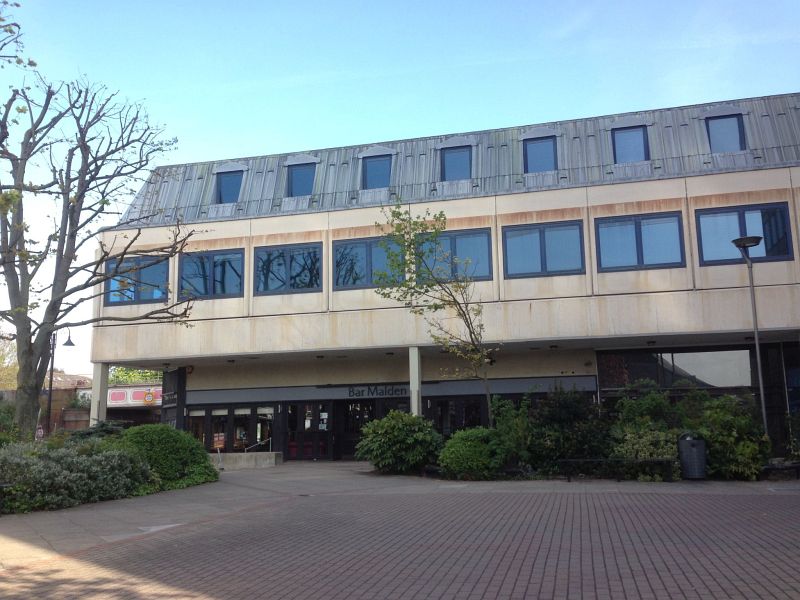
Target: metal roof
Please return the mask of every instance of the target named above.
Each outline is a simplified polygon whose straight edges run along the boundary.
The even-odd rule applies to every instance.
[[[473,132],[300,152],[156,168],[121,220],[137,220],[136,226],[162,226],[180,221],[190,223],[339,210],[403,202],[419,202],[516,193],[800,165],[800,93],[786,94]],[[706,118],[734,114],[742,116],[746,149],[738,152],[710,153]],[[650,160],[615,165],[611,129],[646,125]],[[557,170],[524,174],[522,139],[554,136],[557,143]],[[441,150],[455,145],[472,147],[472,178],[456,181],[441,181]],[[361,166],[365,157],[389,154],[393,158],[389,187],[361,190]],[[287,175],[290,164],[316,164],[312,195],[290,197],[287,193]],[[231,204],[216,204],[216,173],[242,170],[243,175],[239,201]]]

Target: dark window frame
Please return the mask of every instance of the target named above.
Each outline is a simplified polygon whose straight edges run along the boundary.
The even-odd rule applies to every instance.
[[[456,240],[460,235],[473,235],[477,233],[485,233],[488,237],[488,241],[487,245],[488,253],[488,267],[489,271],[488,275],[482,276],[476,276],[468,275],[472,281],[490,281],[494,279],[492,230],[490,227],[480,228],[454,230],[447,230],[443,231],[439,234],[437,242],[441,242],[442,238],[449,238],[450,241],[448,250],[450,267],[450,274],[451,280],[455,279],[454,272],[454,264],[453,260],[457,256],[455,252]]]
[[[369,156],[361,158],[361,190],[378,189],[384,189],[390,186],[393,162],[392,154],[383,154],[381,155]],[[389,177],[386,183],[386,186],[367,187],[367,166],[370,161],[379,159],[389,159]]]
[[[242,188],[244,181],[244,170],[240,169],[235,170],[217,172],[215,175],[215,204],[235,204],[240,201]],[[239,189],[237,193],[236,200],[227,202],[222,201],[222,193],[221,178],[232,175],[237,174],[240,176]]]
[[[642,162],[651,160],[650,156],[648,131],[646,125],[635,125],[626,127],[612,128],[611,130],[612,146],[613,152],[614,164],[631,164],[635,162]],[[633,130],[642,130],[643,134],[642,138],[644,147],[644,157],[641,161],[619,162],[617,159],[617,155],[616,132],[626,131],[630,131]]]
[[[741,113],[730,113],[732,114],[707,117],[705,119],[705,128],[706,130],[710,153],[715,154],[721,154],[733,152],[741,152],[747,150],[745,130],[744,129],[744,121]],[[726,151],[718,152],[714,151],[712,144],[711,130],[709,125],[710,121],[721,120],[735,118],[737,122],[739,137],[739,150],[733,151]]]
[[[287,165],[287,170],[286,197],[303,197],[313,195],[313,191],[316,178],[317,163],[313,162],[307,162],[295,164]],[[309,167],[309,166],[313,167],[313,176],[311,182],[311,189],[309,194],[295,194],[293,188],[294,187],[293,182],[292,173],[297,169],[301,167]]]
[[[744,264],[744,260],[740,254],[737,258],[727,259],[718,259],[706,260],[703,255],[702,232],[700,221],[701,216],[709,214],[736,213],[738,218],[740,237],[747,236],[745,217],[745,213],[749,211],[767,208],[781,208],[784,213],[785,221],[788,226],[787,239],[788,254],[775,257],[766,256],[762,257],[750,257],[751,262],[771,262],[794,261],[794,253],[792,231],[792,222],[788,202],[773,202],[767,203],[729,206],[695,210],[695,221],[697,236],[698,258],[700,267],[739,264]],[[749,257],[749,248],[745,250]]]
[[[382,241],[387,240],[387,237],[378,237],[356,238],[341,240],[334,240],[332,244],[332,282],[334,291],[344,291],[364,289],[373,289],[379,287],[375,280],[375,275],[372,263],[372,246],[380,246]],[[366,245],[366,270],[369,277],[369,283],[354,285],[345,285],[337,284],[337,273],[336,254],[337,248],[347,245],[362,245]]]
[[[594,226],[597,269],[599,273],[606,273],[631,271],[665,269],[686,268],[685,243],[681,211],[665,211],[667,212],[648,213],[595,218]],[[643,264],[643,248],[641,228],[641,221],[676,216],[678,220],[678,240],[681,258],[679,262],[652,264]],[[602,267],[602,254],[600,244],[600,225],[605,223],[633,221],[635,230],[637,261],[635,265],[629,265],[614,267]]]
[[[464,181],[474,178],[472,177],[473,171],[473,160],[472,162],[473,148],[471,145],[458,145],[460,146],[445,147],[440,149],[440,179],[442,182],[457,181]],[[469,165],[469,175],[467,178],[453,179],[448,179],[446,176],[445,157],[448,152],[459,150],[463,150],[468,149]]]
[[[523,144],[523,165],[525,174],[544,173],[558,170],[557,136],[553,135],[551,136],[547,136],[526,138],[522,140]],[[553,159],[554,168],[552,169],[533,171],[529,170],[528,149],[528,143],[539,143],[547,140],[552,141]]]
[[[103,300],[104,306],[121,306],[139,304],[148,304],[167,303],[169,300],[169,257],[168,259],[144,266],[161,266],[163,263],[166,267],[166,277],[164,283],[164,288],[165,294],[163,299],[138,299],[140,294],[139,289],[141,282],[134,282],[137,284],[133,288],[135,297],[131,300],[114,301],[110,299],[111,294],[118,292],[111,289],[112,280],[123,278],[133,279],[124,274],[109,278],[104,283],[104,294]],[[137,263],[146,261],[148,259],[157,258],[150,256],[126,256],[122,258],[122,262],[129,261],[133,261]],[[116,263],[120,260],[118,258],[106,261],[106,274],[109,273],[109,265]],[[137,270],[141,271],[142,267],[137,266]]]
[[[245,279],[246,266],[244,252],[244,248],[236,248],[232,249],[226,249],[205,251],[191,252],[180,254],[178,274],[178,295],[181,300],[209,300],[244,297]],[[239,254],[242,260],[241,289],[240,293],[222,294],[213,294],[214,280],[213,256],[223,254]],[[195,295],[184,291],[181,285],[183,278],[183,271],[185,263],[187,257],[210,257],[211,263],[211,267],[208,271],[208,277],[207,286],[213,291],[207,295]]]
[[[563,221],[505,226],[501,232],[504,258],[503,263],[503,273],[504,279],[517,279],[541,277],[552,277],[566,275],[582,275],[586,272],[583,220],[569,220]],[[581,265],[579,269],[575,269],[560,271],[548,271],[546,265],[546,246],[545,233],[548,228],[555,227],[562,227],[569,225],[577,225],[579,233],[580,255]],[[540,231],[540,253],[543,269],[539,272],[531,272],[512,274],[508,274],[508,258],[507,233],[520,230]]]
[[[324,272],[323,257],[323,246],[322,242],[314,242],[310,243],[288,244],[269,246],[259,246],[254,248],[253,261],[253,292],[254,296],[271,296],[291,294],[312,293],[320,293],[323,289],[323,276]],[[288,272],[291,266],[290,254],[292,250],[298,250],[305,248],[313,248],[317,250],[319,258],[319,286],[312,288],[291,288],[287,286],[286,289],[261,291],[258,290],[258,257],[259,251],[280,251],[284,253],[284,261]]]

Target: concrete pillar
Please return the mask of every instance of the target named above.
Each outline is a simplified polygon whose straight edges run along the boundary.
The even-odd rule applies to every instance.
[[[106,421],[107,407],[109,365],[106,363],[94,363],[93,370],[92,393],[90,411],[90,426],[102,421]]]
[[[409,385],[411,414],[422,416],[422,402],[421,387],[422,383],[421,364],[421,356],[419,347],[409,347]]]

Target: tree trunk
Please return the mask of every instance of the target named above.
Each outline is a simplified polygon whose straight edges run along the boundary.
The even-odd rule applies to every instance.
[[[15,404],[16,409],[15,420],[21,431],[25,434],[29,435],[35,432],[40,405],[40,401],[41,383],[37,381],[35,370],[31,369],[24,371],[21,365],[18,374]]]

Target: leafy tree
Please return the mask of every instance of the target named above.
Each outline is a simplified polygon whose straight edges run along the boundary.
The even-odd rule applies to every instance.
[[[469,260],[451,256],[439,242],[441,234],[446,228],[446,217],[443,211],[432,215],[430,211],[414,216],[410,210],[398,203],[383,211],[387,222],[377,224],[388,232],[382,244],[387,258],[387,270],[377,274],[377,293],[382,297],[404,303],[413,313],[425,318],[432,341],[460,360],[467,368],[458,371],[483,381],[491,422],[491,401],[487,370],[495,363],[496,346],[484,342],[483,306],[476,296],[472,267]]]
[[[107,244],[98,240],[109,229],[103,226],[107,216],[117,215],[155,158],[171,147],[175,140],[164,140],[162,128],[150,124],[142,105],[121,100],[116,93],[82,79],[70,82],[52,83],[34,68],[36,64],[19,58],[19,28],[8,15],[13,5],[3,1],[0,10],[5,38],[0,37],[0,55],[7,65],[18,65],[20,85],[11,87],[6,99],[0,102],[0,257],[10,309],[0,311],[0,318],[11,326],[17,353],[16,420],[22,430],[30,433],[35,426],[40,391],[49,366],[52,333],[60,329],[90,324],[100,319],[76,317],[75,309],[103,293],[104,283],[111,279],[133,282],[137,281],[137,263],[124,259],[134,254],[148,256],[150,264],[162,263],[182,250],[191,234],[176,226],[167,242],[132,252],[142,231],[135,229],[138,219],[121,221],[127,231],[106,237]],[[173,320],[188,317],[189,304],[185,302],[146,305],[138,315],[102,317],[103,321]],[[42,218],[45,210],[50,210],[49,218]]]
[[[135,384],[160,382],[163,374],[159,371],[131,368],[119,366],[110,367],[109,374],[109,385],[116,385]]]
[[[16,352],[14,342],[9,340],[0,338],[0,390],[7,390],[16,388],[16,376],[17,372],[16,359]]]

